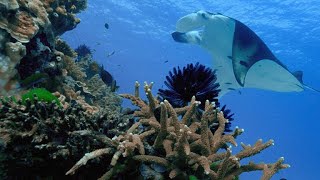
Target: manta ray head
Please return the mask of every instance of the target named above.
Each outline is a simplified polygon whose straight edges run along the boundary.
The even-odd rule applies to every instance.
[[[179,19],[179,20],[176,25],[176,31],[178,32],[185,33],[191,31],[193,31],[199,29],[205,25],[208,21],[209,19],[210,21],[214,20],[215,16],[215,15],[219,15],[219,13],[216,14],[202,10],[192,13],[189,14]]]
[[[233,36],[229,36],[230,33],[233,34],[230,29],[232,29],[232,25],[229,25],[228,22],[229,18],[219,13],[213,13],[202,10],[195,12],[191,13],[179,19],[176,24],[176,31],[172,33],[173,39],[177,42],[183,43],[187,43],[199,45],[206,49],[210,50],[213,46],[218,52],[220,47],[217,46],[226,42],[228,43],[230,38]]]

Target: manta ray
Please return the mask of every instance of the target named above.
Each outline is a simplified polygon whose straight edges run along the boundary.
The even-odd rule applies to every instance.
[[[172,32],[172,37],[176,42],[196,44],[207,50],[211,55],[213,60],[213,64],[217,74],[217,80],[220,85],[221,92],[219,98],[228,92],[234,90],[238,90],[241,88],[255,88],[275,91],[280,92],[299,92],[304,90],[305,86],[302,81],[302,71],[290,72],[286,66],[279,61],[257,34],[244,24],[237,20],[223,15],[219,13],[212,13],[201,10],[187,15],[178,20],[176,27],[176,32]]]

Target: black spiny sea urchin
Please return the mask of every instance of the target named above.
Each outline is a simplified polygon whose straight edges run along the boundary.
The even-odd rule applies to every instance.
[[[92,50],[91,52],[90,46],[89,48],[86,44],[82,44],[78,46],[75,50],[75,52],[76,52],[78,56],[77,59],[78,61],[82,58],[88,55],[92,55]]]
[[[165,84],[169,89],[165,90],[159,89],[159,93],[161,99],[166,99],[175,107],[182,107],[187,105],[191,101],[192,96],[196,96],[196,100],[201,101],[199,108],[203,110],[206,99],[211,102],[215,102],[217,108],[221,107],[218,101],[218,95],[220,91],[218,82],[217,84],[216,81],[217,79],[214,71],[207,67],[198,63],[194,64],[189,64],[181,70],[180,67],[174,68],[172,72],[170,71],[168,76],[166,78]],[[220,110],[224,113],[224,117],[229,120],[225,125],[225,132],[231,132],[231,121],[233,121],[233,113],[224,105]],[[209,125],[212,132],[216,130],[219,125],[214,122]],[[202,114],[201,110],[197,112]]]
[[[175,107],[181,107],[186,106],[193,96],[195,96],[197,100],[201,102],[200,108],[203,109],[206,100],[217,103],[218,99],[217,98],[220,90],[218,89],[219,85],[216,81],[216,76],[215,71],[203,65],[198,63],[194,64],[189,64],[181,70],[179,66],[177,68],[173,68],[173,71],[169,71],[169,75],[166,77],[166,81],[164,83],[169,88],[165,90],[160,88],[158,94],[162,97],[160,98],[166,99]]]

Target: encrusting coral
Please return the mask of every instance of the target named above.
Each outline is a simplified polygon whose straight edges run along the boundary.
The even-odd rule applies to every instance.
[[[56,59],[61,59],[63,54],[57,55],[57,51],[55,48],[55,41],[56,37],[71,29],[75,28],[80,21],[75,15],[86,8],[87,0],[41,0],[0,0],[0,95],[7,95],[9,91],[17,87],[16,80],[22,80],[36,72],[47,73],[52,76],[60,76],[59,63]],[[63,44],[59,43],[58,46]]]
[[[173,108],[171,104],[166,100],[160,102],[154,98],[151,92],[152,84],[145,83],[144,89],[148,100],[148,104],[139,97],[139,83],[136,83],[136,88],[135,95],[123,94],[121,96],[132,101],[132,103],[141,109],[133,113],[138,120],[124,133],[111,139],[105,136],[104,139],[105,147],[96,150],[86,154],[65,174],[70,175],[75,174],[80,167],[85,165],[89,160],[96,159],[103,157],[108,157],[109,161],[108,171],[99,179],[121,179],[142,176],[146,179],[186,179],[190,177],[196,177],[200,179],[219,179],[232,180],[238,177],[241,173],[246,172],[259,170],[263,170],[262,180],[270,179],[277,171],[289,167],[289,165],[283,163],[284,159],[280,158],[276,163],[270,164],[261,163],[257,164],[252,162],[246,165],[241,165],[240,160],[252,156],[273,145],[273,139],[264,143],[260,139],[252,146],[241,143],[242,150],[233,156],[230,145],[237,146],[235,138],[243,133],[242,129],[236,128],[231,134],[224,134],[225,125],[228,120],[224,118],[223,112],[216,108],[214,104],[207,101],[205,102],[204,111],[200,119],[195,116],[195,109],[201,103],[193,97],[189,105],[182,108]],[[215,132],[211,132],[208,125],[209,121],[214,121],[219,124]],[[154,115],[154,111],[157,107],[161,107],[160,120],[157,120]],[[139,171],[136,163],[139,163]],[[107,163],[103,163],[104,168]]]
[[[42,101],[34,94],[33,100],[27,99],[23,102],[12,97],[0,98],[0,179],[23,179],[27,177],[31,179],[46,178],[60,179],[65,177],[64,173],[84,154],[94,150],[105,147],[105,137],[112,137],[124,133],[116,126],[119,124],[126,124],[130,126],[128,122],[132,119],[130,115],[123,115],[120,111],[120,104],[108,104],[99,111],[95,113],[88,112],[83,105],[74,100],[67,102],[64,96],[57,92],[52,94],[59,99],[61,106],[54,102]],[[91,161],[89,165],[88,169],[79,173],[74,179],[82,178],[93,179],[98,178],[97,172],[103,173],[106,169],[100,167],[98,161]],[[107,122],[112,121],[112,123]]]

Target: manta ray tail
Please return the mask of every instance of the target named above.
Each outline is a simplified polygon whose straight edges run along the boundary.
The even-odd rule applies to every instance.
[[[320,90],[318,89],[316,89],[307,85],[303,83],[303,78],[302,80],[303,74],[303,72],[301,71],[296,71],[292,73],[299,81],[303,86],[302,88],[301,86],[301,88],[310,90],[316,92],[320,93]]]
[[[320,90],[318,89],[316,89],[307,85],[303,84],[304,88],[304,89],[308,89],[312,91],[320,93]]]

